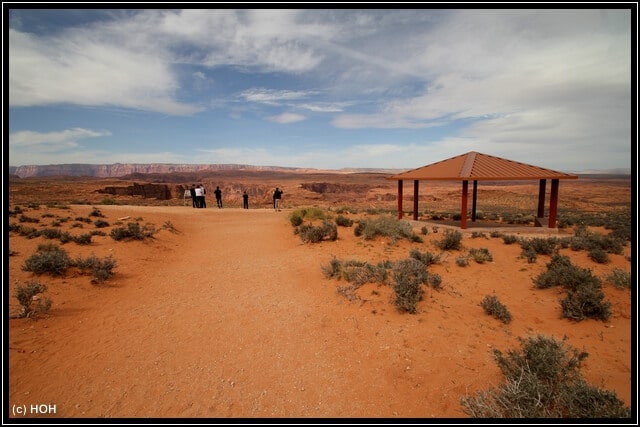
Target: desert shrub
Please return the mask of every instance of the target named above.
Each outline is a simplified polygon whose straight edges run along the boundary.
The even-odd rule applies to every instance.
[[[444,235],[442,239],[434,244],[442,250],[459,250],[461,246],[461,243],[463,236],[461,232],[456,230],[446,230]]]
[[[54,244],[42,244],[38,246],[37,252],[28,258],[22,268],[25,271],[29,271],[39,275],[45,273],[49,273],[53,275],[63,275],[70,266],[72,266],[72,262],[65,250]]]
[[[603,264],[608,262],[609,260],[608,254],[603,249],[599,248],[594,248],[589,251],[588,256],[595,262]]]
[[[543,289],[557,286],[561,286],[569,290],[575,290],[582,286],[588,286],[592,285],[596,287],[601,287],[601,282],[597,277],[593,276],[590,270],[578,267],[572,264],[570,258],[562,255],[557,254],[552,256],[551,260],[547,265],[547,270],[534,278],[534,284],[536,288]]]
[[[421,300],[424,292],[421,285],[427,283],[428,277],[425,266],[421,261],[410,258],[397,261],[393,268],[392,274],[395,281],[394,289],[395,295],[394,302],[399,311],[405,311],[414,314],[417,312],[416,304]]]
[[[409,240],[414,243],[423,243],[423,239],[417,234],[416,233],[412,233],[409,237]]]
[[[46,212],[41,215],[41,218],[54,218],[55,216],[55,215],[49,212]]]
[[[505,382],[498,387],[479,393],[474,397],[466,396],[461,399],[463,411],[474,418],[630,418],[630,410],[624,407],[624,402],[617,398],[615,392],[599,389],[586,383],[579,372],[582,361],[588,357],[588,353],[579,351],[565,344],[565,340],[559,341],[539,335],[524,340],[519,338],[522,344],[522,351],[509,350],[506,355],[497,349],[493,349],[493,355],[505,378]]]
[[[469,259],[467,256],[461,255],[456,258],[456,264],[461,267],[464,267],[469,265]]]
[[[105,205],[117,205],[118,203],[115,199],[109,198],[104,198],[100,204]],[[78,203],[81,204],[83,203]]]
[[[398,239],[403,238],[411,239],[414,234],[411,226],[409,222],[403,221],[388,215],[384,215],[373,219],[367,219],[359,221],[358,224],[354,230],[354,234],[358,237],[362,236],[366,240],[372,240],[380,236],[389,237],[394,244]]]
[[[67,243],[73,240],[73,236],[68,232],[64,231],[66,232],[62,232],[59,237],[59,241],[63,244]]]
[[[631,288],[631,272],[626,272],[616,266],[607,277],[606,280],[613,284],[616,288],[620,289]]]
[[[84,234],[73,236],[72,240],[76,243],[82,245],[87,245],[91,243],[92,234],[88,233],[84,233]]]
[[[416,248],[410,249],[409,257],[417,260],[422,262],[426,266],[439,263],[441,258],[440,254],[435,254],[428,252],[422,252]]]
[[[81,217],[79,216],[75,218],[75,221],[79,221],[78,222],[90,224],[92,222],[90,218],[86,217]]]
[[[435,289],[438,290],[442,288],[442,278],[439,274],[435,273],[428,273],[428,277],[427,281],[430,286]]]
[[[336,224],[339,226],[347,227],[351,227],[353,224],[353,220],[344,216],[340,215],[338,215],[335,220]]]
[[[107,221],[100,219],[98,219],[94,221],[94,226],[97,228],[102,228],[107,227],[110,225]]]
[[[491,231],[490,233],[490,237],[493,238],[499,238],[503,237],[503,233],[502,233],[498,231]]]
[[[16,288],[15,296],[18,300],[21,306],[21,311],[15,317],[21,318],[26,317],[35,318],[40,313],[48,312],[53,302],[48,298],[37,297],[37,295],[45,292],[47,290],[47,286],[37,281],[33,281],[26,284],[18,284]]]
[[[91,271],[93,278],[93,282],[102,283],[113,275],[113,269],[117,266],[117,262],[112,256],[102,259],[97,258],[93,253],[92,255],[84,259],[78,257],[75,261],[76,267],[83,273],[88,270]]]
[[[426,235],[428,234],[428,228],[426,226],[422,226],[421,229],[421,234]]]
[[[17,233],[21,236],[31,239],[36,238],[40,236],[40,231],[35,228],[27,226],[20,224],[10,224],[9,230]]]
[[[172,223],[171,221],[165,221],[165,223],[163,223],[162,229],[165,229],[173,233],[179,233],[179,232]]]
[[[93,237],[94,235],[101,236],[106,236],[106,233],[104,231],[98,230],[91,230],[90,233]]]
[[[461,220],[462,216],[460,213],[454,213],[452,216],[452,220],[457,221]]]
[[[484,233],[475,231],[471,233],[471,238],[485,238],[486,240],[487,236]]]
[[[40,205],[38,203],[34,202],[28,202],[27,204],[27,208],[31,209],[38,210],[40,209]]]
[[[91,216],[98,217],[105,217],[99,209],[95,207],[94,206],[92,210],[89,214],[90,218]]]
[[[62,232],[58,229],[55,229],[48,228],[40,230],[40,235],[48,239],[57,239],[61,236]]]
[[[532,248],[530,247],[522,251],[521,256],[525,258],[526,258],[528,263],[535,263],[537,259],[537,252]]]
[[[303,224],[296,228],[296,234],[299,234],[302,241],[306,243],[317,243],[323,240],[335,241],[337,238],[337,228],[336,224],[328,220],[323,220],[322,224],[318,226],[314,226],[313,224]]]
[[[70,227],[75,228],[83,228],[83,224],[81,223],[75,223]]]
[[[503,237],[502,235],[503,242],[508,245],[518,242],[518,237],[514,235],[504,235]]]
[[[327,219],[327,212],[321,209],[317,208],[303,208],[295,210],[289,214],[289,219],[292,225],[295,227],[303,223],[301,220],[315,221],[313,220],[323,220]]]
[[[23,214],[18,218],[20,223],[38,223],[40,222],[40,218],[30,217]]]
[[[468,250],[470,255],[477,263],[481,264],[485,262],[492,262],[493,260],[492,254],[490,252],[487,248],[472,248]]]
[[[303,222],[304,220],[303,216],[300,211],[296,210],[289,215],[289,219],[292,226],[296,227],[300,226]]]
[[[510,323],[512,316],[506,306],[501,303],[495,295],[486,295],[480,304],[486,313],[501,321],[506,324]]]
[[[530,249],[534,250],[536,254],[543,255],[551,255],[556,252],[557,244],[558,242],[556,238],[551,237],[549,238],[541,238],[521,239],[520,244],[523,252]]]
[[[127,228],[117,227],[112,229],[110,233],[111,238],[117,241],[125,239],[134,240],[143,240],[147,238],[151,238],[157,231],[154,226],[150,224],[146,224],[141,228],[138,222],[130,222],[127,224]]]
[[[611,316],[611,303],[604,300],[605,296],[601,288],[593,282],[588,283],[578,287],[574,290],[568,290],[565,298],[561,300],[562,314],[563,317],[578,321],[588,318],[605,321]]]

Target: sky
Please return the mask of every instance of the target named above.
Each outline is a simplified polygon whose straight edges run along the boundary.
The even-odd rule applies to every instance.
[[[473,151],[564,172],[631,167],[632,132],[637,129],[636,96],[632,96],[632,70],[637,74],[637,58],[632,62],[631,22],[637,22],[637,9],[547,9],[531,4],[532,9],[428,8],[428,3],[417,9],[165,9],[32,9],[4,4],[3,15],[8,15],[9,28],[4,28],[3,58],[8,58],[8,92],[5,88],[4,138],[9,140],[8,159],[11,166],[61,164],[166,163],[189,164],[238,164],[327,169],[357,168],[412,169]]]

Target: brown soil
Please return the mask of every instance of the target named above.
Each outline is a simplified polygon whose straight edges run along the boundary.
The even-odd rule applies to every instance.
[[[100,205],[103,197],[87,189],[103,186],[104,181],[54,183],[43,179],[10,184],[10,208],[20,204],[26,216],[41,219],[24,225],[47,229],[55,218],[69,217],[60,228],[75,235],[91,232],[95,226],[74,220],[98,208],[110,225],[86,247],[72,242],[63,246],[72,259],[111,256],[118,262],[113,277],[103,284],[91,284],[91,277],[71,268],[64,277],[38,276],[20,269],[45,239],[9,235],[8,314],[20,311],[14,295],[16,285],[36,279],[47,285],[53,307],[37,319],[8,320],[8,395],[10,417],[23,418],[13,410],[25,407],[29,417],[31,405],[55,405],[55,418],[103,417],[120,418],[291,418],[464,418],[460,398],[499,385],[503,379],[490,350],[520,349],[519,338],[540,334],[566,340],[568,344],[589,354],[580,371],[589,383],[615,392],[628,407],[632,402],[632,292],[618,289],[604,279],[615,267],[631,272],[631,247],[627,244],[622,255],[611,255],[608,264],[597,264],[583,251],[560,250],[575,263],[603,279],[603,290],[613,313],[608,321],[588,320],[576,322],[561,318],[560,300],[566,294],[560,289],[535,290],[532,279],[545,270],[550,257],[541,255],[534,264],[520,257],[521,247],[490,236],[472,238],[471,229],[464,232],[463,250],[443,253],[442,262],[428,268],[442,277],[442,290],[427,289],[416,314],[399,313],[392,301],[392,288],[371,283],[361,287],[351,301],[337,290],[346,283],[325,278],[322,269],[333,257],[373,262],[407,258],[411,247],[435,253],[445,225],[430,223],[423,243],[390,242],[383,238],[367,241],[354,236],[353,229],[339,227],[338,241],[303,244],[287,219],[293,207],[313,204],[301,196],[297,200],[290,191],[283,210],[278,213],[264,205],[245,210],[235,207],[216,209],[209,196],[209,209],[194,209],[176,200],[169,206]],[[581,186],[578,180],[565,195],[561,184],[560,206],[590,206],[595,211],[630,202],[630,187],[604,184]],[[161,230],[153,238],[142,241],[116,241],[109,237],[110,228],[136,220]],[[495,294],[514,316],[508,325],[484,313],[479,303],[486,295]],[[459,267],[455,260],[470,248],[489,248],[494,262]],[[27,208],[27,202],[68,198],[96,197],[93,204]],[[546,230],[527,227],[502,229],[521,237],[571,234],[571,230]],[[506,205],[520,197],[518,186],[495,186],[493,197]],[[440,186],[424,193],[444,201],[457,187]],[[349,204],[350,196],[343,196],[347,203],[316,200],[319,205]],[[394,182],[376,191],[394,193]],[[417,234],[425,223],[412,223]],[[355,220],[367,214],[344,214]],[[372,201],[362,201],[359,207],[371,207]]]

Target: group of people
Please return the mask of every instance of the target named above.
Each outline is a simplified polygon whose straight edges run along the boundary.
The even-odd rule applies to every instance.
[[[206,198],[205,200],[206,190],[202,184],[193,184],[190,189],[190,196],[191,194],[193,208],[206,208]],[[280,205],[283,193],[277,186],[273,194],[273,206],[275,211],[280,211]],[[214,192],[218,209],[223,207],[222,200],[222,192],[218,185]],[[249,206],[249,197],[245,189],[242,196],[243,200],[243,208],[248,210]]]
[[[192,204],[193,208],[206,208],[206,190],[202,184],[193,184],[190,189],[190,193],[192,200]],[[218,208],[222,208],[222,192],[218,185],[214,192]]]

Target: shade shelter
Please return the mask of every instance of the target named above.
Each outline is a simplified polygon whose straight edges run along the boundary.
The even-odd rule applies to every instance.
[[[413,219],[418,220],[418,203],[419,181],[462,181],[461,228],[467,229],[467,212],[468,182],[473,180],[472,221],[475,221],[476,213],[477,189],[478,181],[503,181],[526,180],[539,180],[538,206],[535,224],[540,227],[547,224],[549,228],[555,228],[556,224],[559,184],[560,179],[577,179],[577,176],[476,152],[470,152],[402,173],[387,177],[387,179],[398,181],[398,218],[402,219],[403,185],[404,180],[413,180],[414,184],[413,213]],[[551,180],[549,215],[548,220],[544,218],[547,180]]]

